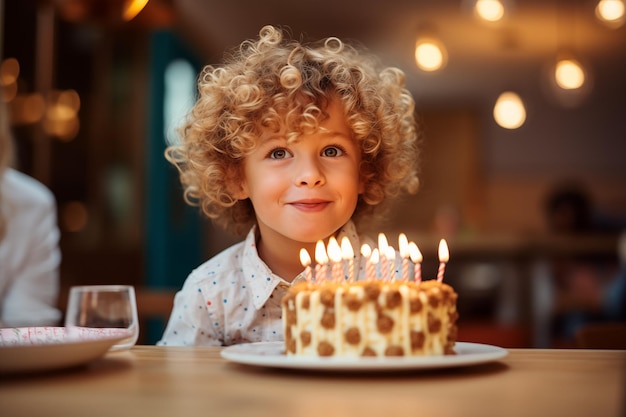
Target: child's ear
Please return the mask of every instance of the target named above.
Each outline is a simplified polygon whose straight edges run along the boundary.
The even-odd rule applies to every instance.
[[[242,182],[244,181],[235,180],[231,180],[229,188],[231,194],[235,199],[240,200],[248,199],[249,195],[246,185]]]
[[[238,200],[243,200],[248,198],[249,196],[247,185],[244,177],[237,169],[233,168],[227,173],[228,177],[228,190],[232,197]]]

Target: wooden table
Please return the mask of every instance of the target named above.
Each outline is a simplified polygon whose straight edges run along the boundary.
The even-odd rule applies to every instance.
[[[184,348],[137,346],[130,351],[109,353],[106,357],[83,367],[45,374],[0,378],[0,414],[7,417],[64,416],[149,416],[300,416],[305,417],[386,416],[519,416],[616,417],[625,415],[625,391],[626,351],[556,350],[512,349],[507,357],[492,363],[453,369],[376,374],[321,373],[260,368],[230,363],[219,357],[220,348]]]

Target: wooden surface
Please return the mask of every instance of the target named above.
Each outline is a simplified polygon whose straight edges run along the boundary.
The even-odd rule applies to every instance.
[[[221,359],[218,348],[183,348],[138,346],[129,351],[110,353],[104,358],[84,367],[46,374],[0,378],[0,408],[2,416],[135,416],[301,416],[305,417],[366,416],[482,416],[583,416],[622,417],[625,412],[625,391],[626,351],[512,349],[506,358],[492,363],[455,369],[369,374],[325,373],[277,370],[234,364]]]

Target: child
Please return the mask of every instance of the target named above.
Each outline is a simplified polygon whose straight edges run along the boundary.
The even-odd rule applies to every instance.
[[[356,250],[355,264],[363,268],[358,250],[362,242],[355,227],[379,212],[384,201],[404,190],[416,192],[417,135],[414,117],[414,101],[404,86],[404,73],[397,68],[379,68],[376,60],[333,37],[316,44],[305,44],[285,39],[279,29],[266,25],[257,41],[244,41],[219,69],[207,65],[199,79],[199,97],[180,132],[182,142],[167,149],[165,157],[179,169],[186,202],[201,206],[202,212],[231,231],[248,237],[203,264],[192,272],[176,296],[173,311],[159,345],[228,345],[247,342],[283,340],[280,300],[296,277],[303,271],[299,256],[301,247],[313,255],[316,241],[347,236]]]

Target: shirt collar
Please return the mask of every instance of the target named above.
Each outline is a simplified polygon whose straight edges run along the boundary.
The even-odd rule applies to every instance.
[[[242,263],[242,269],[246,282],[250,289],[253,295],[253,304],[256,309],[260,309],[266,302],[276,287],[280,284],[287,286],[291,285],[285,280],[272,272],[266,264],[259,257],[256,244],[258,230],[255,225],[249,232],[245,240]],[[337,233],[337,239],[340,243],[344,236],[348,238],[353,248],[355,256],[354,261],[357,268],[358,274],[362,268],[360,250],[361,240],[357,232],[356,226],[352,221],[348,221]],[[300,273],[291,283],[296,283],[304,280],[304,274]]]
[[[257,310],[263,307],[278,284],[283,283],[289,285],[285,280],[273,273],[265,263],[259,257],[256,244],[257,238],[257,229],[255,225],[249,232],[245,240],[244,244],[242,264],[242,270],[246,284],[250,289],[253,296],[252,303]]]

